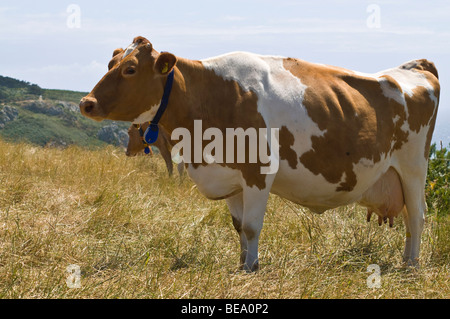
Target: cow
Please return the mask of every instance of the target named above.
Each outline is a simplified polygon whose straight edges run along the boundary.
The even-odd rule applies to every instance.
[[[213,129],[226,135],[228,128],[255,129],[278,129],[274,139],[267,138],[266,145],[270,154],[278,154],[278,170],[264,174],[262,170],[277,159],[271,156],[269,164],[261,159],[250,161],[247,153],[244,161],[211,162],[204,159],[192,160],[193,154],[183,155],[189,176],[203,195],[212,200],[225,199],[232,216],[233,224],[240,237],[241,252],[240,256],[241,268],[249,272],[259,269],[258,244],[269,194],[273,193],[318,213],[355,202],[368,207],[368,217],[374,212],[382,219],[392,219],[402,213],[406,231],[403,259],[408,265],[418,265],[421,237],[424,225],[426,208],[424,188],[426,180],[428,156],[438,108],[440,89],[437,71],[433,63],[425,59],[412,60],[397,67],[372,74],[357,72],[338,67],[312,63],[294,58],[278,56],[266,56],[245,52],[235,52],[201,60],[191,60],[155,50],[151,42],[143,37],[136,37],[126,50],[116,49],[113,54],[112,67],[87,96],[80,101],[80,110],[84,116],[99,121],[106,119],[126,121],[138,124],[158,119],[173,139],[177,140],[177,129],[181,128],[195,135],[195,122],[201,119],[204,132]],[[168,100],[163,97],[169,82],[172,88]],[[164,113],[158,112],[163,100],[167,102]],[[237,159],[232,149],[228,150],[231,159]],[[249,150],[249,142],[243,147]]]
[[[146,147],[150,147],[146,143],[143,138],[143,134],[150,124],[147,122],[141,125],[139,124],[133,124],[129,126],[128,133],[129,139],[126,152],[126,156],[133,157],[140,153],[143,153]],[[171,141],[170,137],[164,128],[160,127],[160,133],[158,138],[152,145],[158,148],[162,157],[164,159],[169,176],[172,176],[173,172],[173,165],[171,152],[172,148]],[[183,177],[184,167],[183,162],[179,162],[177,166],[178,172],[180,177]]]

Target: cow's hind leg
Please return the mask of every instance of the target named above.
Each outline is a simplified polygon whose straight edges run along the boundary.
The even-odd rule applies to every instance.
[[[244,205],[242,227],[244,233],[247,241],[247,253],[243,269],[249,272],[255,271],[259,269],[258,250],[259,237],[262,229],[266,207],[269,195],[269,189],[261,190],[255,187],[253,188],[244,188],[243,197]]]
[[[424,190],[425,184],[425,177],[416,172],[415,174],[411,172],[411,174],[407,174],[403,179],[403,186],[406,208],[404,211],[404,219],[406,226],[406,238],[404,256],[404,260],[410,265],[417,266],[419,257],[420,249],[421,237],[424,225],[425,215],[427,207],[426,206]]]
[[[227,204],[231,214],[234,227],[238,233],[240,237],[240,247],[241,251],[240,256],[240,265],[241,269],[243,269],[246,257],[247,251],[247,240],[244,232],[242,227],[243,213],[243,192],[232,196],[226,199]]]
[[[405,226],[406,232],[405,246],[403,256],[403,261],[407,263],[410,258],[411,254],[411,233],[408,218],[408,213],[405,205],[403,208],[402,213],[403,218]]]

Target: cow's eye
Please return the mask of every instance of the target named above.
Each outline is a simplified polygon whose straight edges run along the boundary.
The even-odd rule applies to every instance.
[[[136,73],[136,71],[134,67],[127,67],[125,70],[124,74],[128,75],[132,75]]]

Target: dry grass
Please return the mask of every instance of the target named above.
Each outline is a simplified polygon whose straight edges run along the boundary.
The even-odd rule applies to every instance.
[[[188,179],[168,178],[161,158],[126,158],[122,151],[111,147],[92,152],[71,146],[66,150],[38,148],[23,144],[8,144],[0,141],[0,298],[450,298],[449,262],[450,258],[450,219],[428,216],[423,239],[420,269],[404,268],[401,262],[404,234],[402,221],[397,218],[393,229],[365,223],[365,211],[356,206],[349,206],[316,215],[276,196],[270,198],[260,243],[261,271],[249,275],[237,270],[239,257],[238,237],[232,226],[231,218],[224,201],[210,201],[201,196]],[[76,264],[82,268],[81,289],[71,289],[66,286],[66,266]],[[378,264],[381,268],[381,288],[368,288],[366,282],[369,275],[366,271],[369,264]]]

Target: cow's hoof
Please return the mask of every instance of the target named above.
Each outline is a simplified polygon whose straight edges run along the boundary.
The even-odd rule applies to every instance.
[[[413,259],[409,258],[404,258],[404,262],[406,267],[411,267],[417,269],[421,268],[420,267],[419,262],[417,258]]]
[[[247,271],[245,272],[250,273],[255,272],[259,270],[259,262],[257,261],[250,267],[249,265],[245,264],[241,266],[242,268],[242,270]]]

